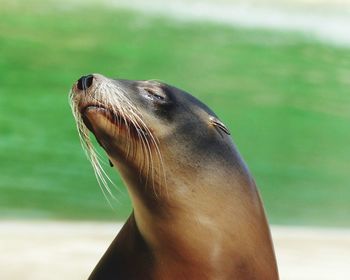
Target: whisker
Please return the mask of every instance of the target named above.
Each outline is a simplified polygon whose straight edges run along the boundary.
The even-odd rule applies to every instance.
[[[130,99],[126,91],[117,85],[105,82],[100,82],[95,84],[93,91],[83,93],[89,97],[94,104],[110,110],[113,116],[114,122],[109,123],[109,129],[119,134],[121,133],[121,127],[125,128],[126,145],[125,148],[126,158],[131,160],[140,159],[140,164],[139,175],[143,175],[146,186],[150,185],[156,197],[162,196],[163,187],[168,196],[168,190],[166,184],[166,175],[158,139],[153,134],[143,120],[138,109]],[[116,199],[109,185],[111,185],[117,189],[115,185],[104,169],[101,163],[104,163],[102,157],[93,145],[90,136],[91,135],[82,118],[77,101],[72,90],[69,95],[69,101],[75,120],[81,144],[92,166],[99,185],[108,203],[112,206],[109,198]],[[155,186],[157,181],[160,186]],[[135,132],[134,137],[131,132]]]

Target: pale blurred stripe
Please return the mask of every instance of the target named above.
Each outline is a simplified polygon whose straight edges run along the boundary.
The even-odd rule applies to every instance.
[[[222,24],[227,26],[260,29],[297,32],[303,35],[304,39],[308,39],[315,40],[334,45],[348,48],[350,45],[350,0],[146,0],[63,0],[50,2],[50,8],[65,10],[68,9],[79,9],[84,6],[97,4],[101,7],[120,9],[128,9],[140,12],[146,15],[153,15],[170,18],[182,22],[201,22],[205,21]]]
[[[0,280],[54,280],[63,279],[67,280],[86,279],[97,262],[121,227],[121,224],[113,223],[83,222],[33,222],[1,221],[0,226]],[[303,228],[274,226],[272,229],[281,276],[281,280],[321,280],[325,279],[334,280],[350,279],[350,230],[338,229]]]
[[[206,21],[224,24],[229,26],[255,28],[284,31],[301,32],[306,38],[319,40],[323,42],[329,43],[346,47],[350,47],[350,1],[348,0],[278,0],[219,0],[173,0],[169,1],[159,0],[104,0],[100,3],[113,6],[117,8],[121,7],[135,10],[148,14],[154,14],[168,17],[182,21]]]

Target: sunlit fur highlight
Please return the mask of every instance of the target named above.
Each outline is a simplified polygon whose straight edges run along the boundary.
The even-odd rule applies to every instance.
[[[87,99],[84,103],[109,110],[114,115],[116,124],[109,122],[109,128],[113,135],[118,135],[121,130],[121,126],[125,128],[127,146],[125,147],[126,155],[125,160],[132,160],[138,152],[143,160],[139,168],[139,176],[144,176],[145,180],[145,185],[151,185],[154,193],[156,197],[162,196],[164,191],[168,195],[166,184],[166,180],[165,171],[158,140],[152,133],[140,115],[139,110],[124,90],[106,79],[100,81],[95,81],[95,85],[82,93],[76,93],[72,90],[69,95],[69,99],[71,107],[75,120],[81,144],[92,166],[99,185],[107,201],[111,204],[108,196],[115,198],[109,185],[115,186],[105,171],[101,163],[101,157],[96,150],[93,145],[90,137],[90,133],[83,121],[80,107],[81,99]],[[132,127],[136,132],[136,137],[132,137],[131,132]],[[83,93],[83,97],[79,96]],[[160,187],[163,186],[164,190]]]

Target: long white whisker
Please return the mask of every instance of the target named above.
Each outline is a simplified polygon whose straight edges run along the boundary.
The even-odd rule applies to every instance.
[[[124,89],[115,84],[102,81],[99,81],[90,92],[86,92],[84,96],[88,96],[93,104],[102,108],[108,108],[113,115],[114,121],[109,123],[111,131],[115,130],[117,134],[122,133],[122,128],[125,129],[126,145],[125,147],[126,159],[139,159],[141,164],[139,172],[144,176],[145,181],[145,185],[151,185],[154,193],[157,197],[162,194],[163,187],[168,195],[168,191],[166,183],[166,175],[162,156],[158,140],[150,130],[139,113],[138,109],[132,101]],[[83,120],[79,108],[78,103],[72,90],[69,96],[70,103],[75,120],[81,144],[92,166],[99,185],[109,204],[111,205],[109,197],[116,199],[109,185],[115,186],[101,164],[102,158],[91,142],[90,133]],[[137,140],[135,142],[135,135]]]

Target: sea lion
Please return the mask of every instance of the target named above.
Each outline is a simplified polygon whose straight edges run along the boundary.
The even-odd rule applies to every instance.
[[[71,104],[80,135],[102,185],[107,184],[89,138],[89,130],[93,133],[99,143],[106,152],[112,165],[119,171],[126,185],[132,201],[133,211],[126,223],[93,271],[89,279],[240,279],[278,280],[277,267],[269,229],[262,203],[254,181],[231,139],[228,129],[208,107],[186,92],[170,85],[156,81],[140,81],[112,79],[97,74],[81,77],[73,86],[71,92]]]

